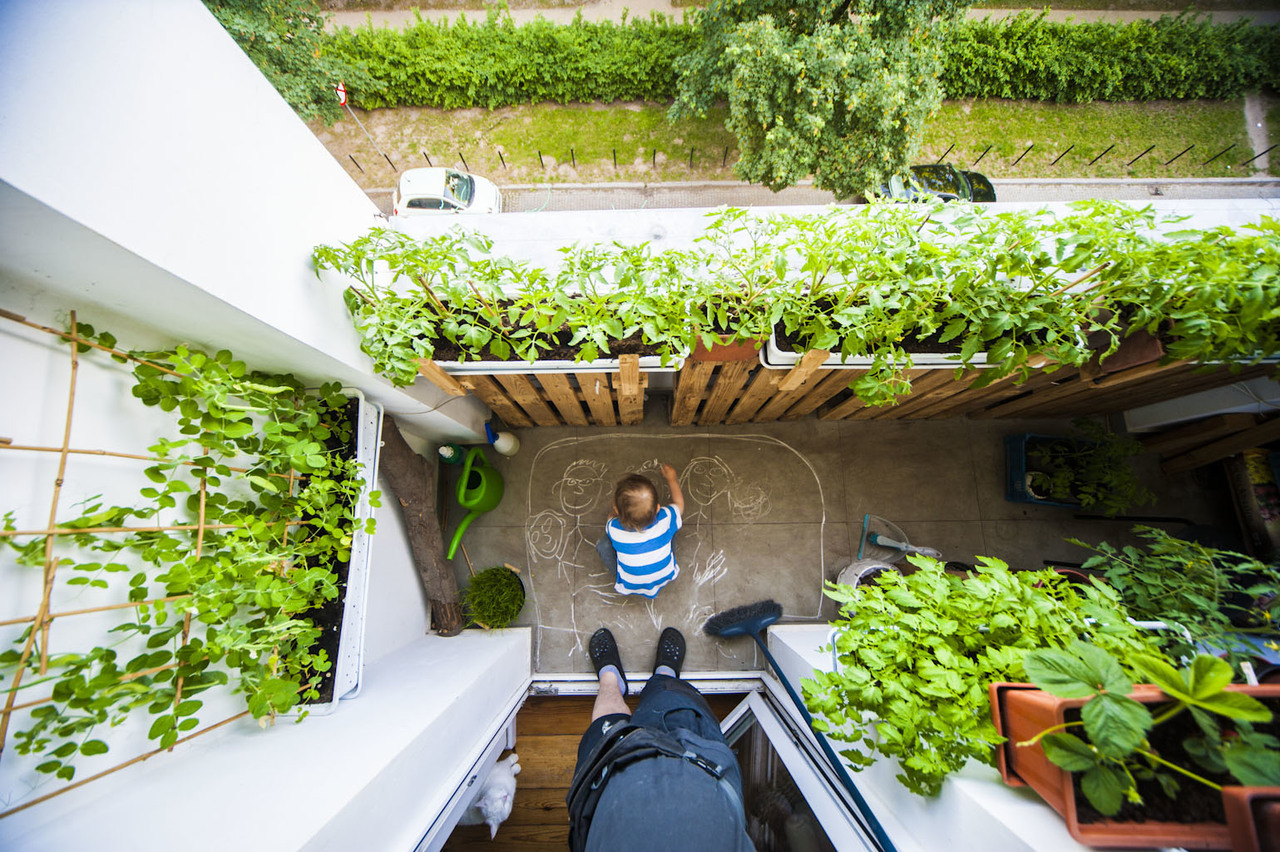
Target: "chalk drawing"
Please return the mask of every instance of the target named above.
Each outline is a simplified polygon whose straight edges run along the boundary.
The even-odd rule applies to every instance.
[[[607,449],[592,442],[609,441],[608,456],[616,459],[620,440],[643,445],[676,439],[691,443],[702,438],[683,433],[632,437],[608,434],[555,440],[538,451],[531,465],[527,498],[526,540],[530,567],[528,580],[533,608],[535,670],[545,673],[570,671],[583,665],[589,635],[603,623],[619,634],[677,626],[691,639],[700,634],[702,623],[720,608],[745,602],[715,600],[716,583],[732,574],[732,555],[724,547],[709,549],[712,514],[722,523],[749,524],[768,518],[773,506],[766,486],[747,471],[736,470],[720,455],[694,456],[677,475],[686,502],[683,529],[676,541],[681,576],[655,600],[616,593],[612,574],[601,563],[595,548],[610,507],[614,479],[629,470],[648,475],[659,486],[662,502],[669,501],[659,469],[667,454],[650,455],[615,473],[601,457]],[[803,455],[781,440],[765,435],[711,435],[711,442],[754,442],[795,456],[797,469],[811,476],[821,510],[815,553],[796,556],[816,563],[804,594],[813,604],[810,612],[788,612],[789,617],[820,618],[824,564],[825,500],[815,467]],[[715,643],[716,657],[741,667],[745,653],[755,665],[754,650]],[[534,481],[548,482],[539,464],[563,465],[549,493],[534,497]],[[553,624],[543,624],[542,597],[567,603]],[[552,655],[544,658],[544,639],[566,634],[573,639],[567,647],[559,640]],[[809,485],[805,476],[791,477],[788,498]],[[564,461],[566,450],[575,456]],[[580,616],[591,623],[577,623]]]

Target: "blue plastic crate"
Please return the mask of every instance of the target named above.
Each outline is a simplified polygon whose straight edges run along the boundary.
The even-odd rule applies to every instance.
[[[1079,509],[1079,503],[1070,503],[1036,497],[1026,488],[1027,454],[1029,444],[1034,441],[1050,441],[1071,440],[1062,436],[1050,436],[1031,433],[1023,433],[1005,436],[1006,460],[1006,500],[1010,502],[1052,506]]]

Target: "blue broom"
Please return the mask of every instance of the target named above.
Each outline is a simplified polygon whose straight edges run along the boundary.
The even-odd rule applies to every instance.
[[[780,667],[761,637],[763,631],[782,617],[783,607],[772,599],[733,608],[712,616],[703,624],[703,632],[708,635],[724,638],[749,636],[754,639],[794,704],[810,728],[823,752],[853,800],[862,817],[866,822],[882,852],[896,852],[896,848],[873,813],[824,735],[814,727],[814,720],[801,699],[787,680]]]

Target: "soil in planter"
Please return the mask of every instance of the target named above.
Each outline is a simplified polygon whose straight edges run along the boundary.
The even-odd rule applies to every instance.
[[[622,340],[609,340],[609,353],[601,351],[599,358],[610,359],[626,354],[634,354],[642,356],[659,356],[662,347],[644,343],[642,332],[638,332]],[[572,332],[566,330],[550,336],[550,348],[539,350],[538,360],[575,360],[581,348],[580,344],[569,346],[568,341],[572,339]],[[432,341],[434,348],[433,359],[438,362],[458,361],[462,350],[458,345],[448,340],[439,339]],[[477,358],[474,353],[468,353],[468,361],[480,360],[487,361],[523,361],[514,351],[505,358],[498,358],[487,345]]]
[[[320,682],[317,688],[319,697],[313,701],[302,701],[302,705],[329,703],[333,701],[334,684],[349,572],[349,561],[335,562],[328,566],[336,576],[337,596],[303,613],[299,613],[298,617],[310,620],[314,626],[321,630],[321,635],[311,647],[313,655],[323,650],[331,664],[329,670],[320,674]],[[356,458],[357,450],[359,399],[351,398],[341,412],[335,412],[335,416],[344,416],[351,425],[349,441],[343,442],[334,432],[326,442],[326,450],[337,453],[344,461]],[[308,560],[309,567],[316,564]]]
[[[1169,770],[1164,770],[1178,779],[1179,789],[1175,798],[1168,797],[1157,780],[1137,780],[1137,788],[1143,800],[1142,806],[1125,801],[1117,815],[1108,817],[1095,810],[1081,790],[1082,773],[1072,774],[1078,822],[1085,824],[1105,821],[1122,822],[1162,822],[1187,824],[1209,822],[1225,824],[1226,820],[1220,792]],[[1158,726],[1151,734],[1150,739],[1154,751],[1166,759],[1220,785],[1239,784],[1230,775],[1209,773],[1188,755],[1182,745],[1184,739],[1199,736],[1201,732],[1190,712],[1183,712]],[[1277,715],[1270,724],[1254,724],[1254,730],[1280,736],[1280,700],[1262,700]],[[1078,710],[1064,712],[1064,720],[1078,723],[1080,715]],[[1231,729],[1231,721],[1217,717],[1225,732]],[[1157,705],[1149,707],[1158,716]]]
[[[943,331],[940,330],[922,339],[910,334],[904,336],[902,343],[904,349],[913,353],[959,355],[964,340],[959,337],[946,342],[939,341]],[[780,325],[777,330],[777,344],[780,350],[798,352],[807,350],[806,342],[797,334],[789,334]]]

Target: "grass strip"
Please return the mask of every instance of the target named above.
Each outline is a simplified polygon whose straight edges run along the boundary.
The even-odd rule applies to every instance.
[[[724,110],[714,110],[707,120],[667,124],[665,104],[629,103],[624,104],[526,105],[489,110],[385,109],[360,113],[361,120],[399,169],[433,164],[466,168],[502,184],[564,182],[731,180],[736,155],[735,138],[723,128]],[[949,149],[944,161],[968,168],[981,157],[975,168],[993,178],[1231,177],[1252,174],[1238,164],[1251,156],[1241,101],[1176,101],[1059,105],[1025,101],[976,100],[947,102],[928,128],[918,163],[936,162]],[[392,187],[397,175],[354,123],[348,118],[327,129],[315,122],[311,129],[363,188]],[[1203,162],[1233,144],[1231,151],[1206,166]],[[1273,128],[1280,117],[1274,107],[1268,117]]]

